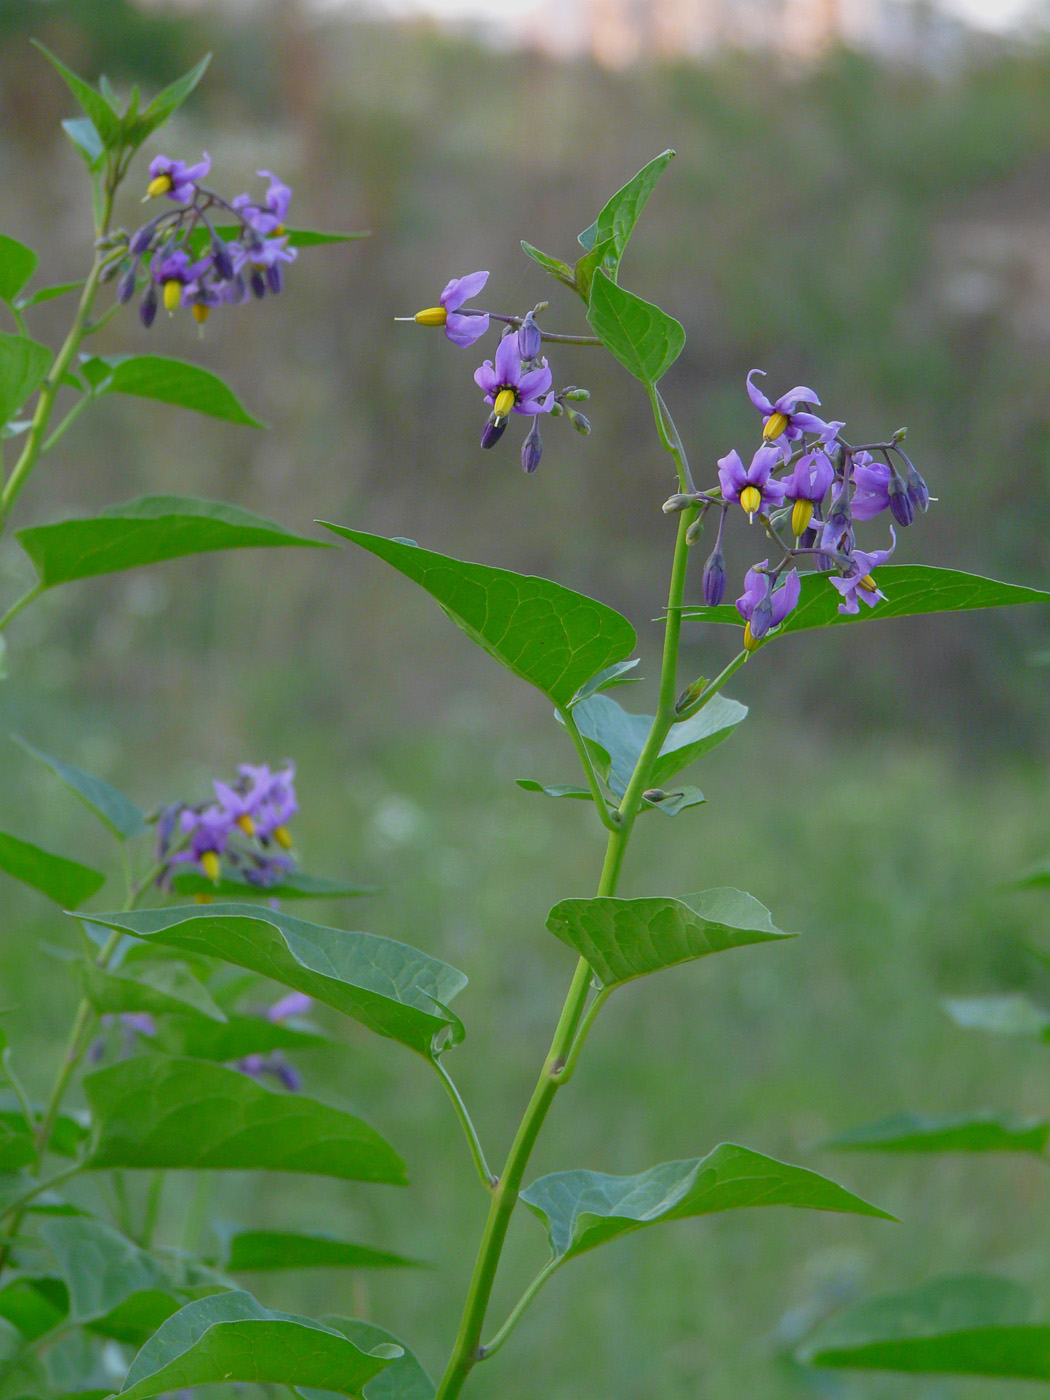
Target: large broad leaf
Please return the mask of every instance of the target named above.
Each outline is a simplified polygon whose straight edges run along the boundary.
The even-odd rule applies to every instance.
[[[15,536],[35,566],[42,587],[47,588],[79,579],[123,570],[184,556],[230,549],[265,547],[327,547],[324,542],[297,535],[280,525],[226,503],[181,497],[160,496],[142,498],[104,510],[98,516],[17,530]]]
[[[88,960],[82,964],[81,972],[84,994],[97,1012],[114,1014],[143,1012],[158,1015],[194,1011],[214,1021],[223,1022],[227,1019],[202,984],[185,964],[171,959],[158,963],[137,967],[132,971],[107,970]]]
[[[886,596],[872,608],[861,606],[856,615],[840,614],[838,608],[841,598],[824,573],[802,574],[799,604],[776,630],[779,635],[820,627],[931,613],[1050,602],[1050,592],[999,582],[961,571],[917,565],[884,566],[877,568],[877,583]],[[700,607],[683,609],[682,619],[744,626],[735,606],[721,605],[715,608]]]
[[[653,716],[629,714],[611,696],[595,695],[575,705],[573,714],[577,727],[584,738],[600,772],[614,794],[622,797],[653,724]],[[669,779],[727,738],[748,714],[746,706],[722,696],[716,696],[691,718],[673,726],[663,744],[650,777],[653,787],[662,787]]]
[[[284,1270],[321,1267],[374,1268],[421,1267],[420,1262],[395,1253],[329,1237],[268,1230],[254,1230],[237,1233],[230,1239],[224,1268],[232,1272]]]
[[[263,423],[248,413],[229,387],[216,375],[194,364],[173,358],[151,355],[112,355],[91,360],[82,367],[85,373],[98,380],[96,394],[119,393],[155,400],[246,426],[263,427]]]
[[[63,1320],[69,1314],[69,1291],[60,1278],[47,1276],[21,1276],[0,1289],[0,1316],[13,1324],[26,1339],[34,1340]]]
[[[556,705],[567,706],[578,689],[598,671],[626,658],[636,645],[636,635],[630,623],[612,608],[546,579],[458,560],[410,544],[328,524],[331,530],[381,558],[429,592],[460,629],[506,667],[544,692]]]
[[[432,1400],[436,1389],[418,1360],[396,1335],[372,1323],[335,1316],[323,1316],[322,1323],[338,1331],[363,1350],[386,1344],[402,1348],[404,1353],[367,1384],[363,1392],[364,1400]],[[306,1400],[323,1400],[326,1393],[303,1387],[297,1387]]]
[[[554,906],[547,918],[547,928],[586,959],[605,988],[612,988],[649,973],[732,948],[793,937],[776,928],[767,909],[748,894],[729,887],[714,889],[678,900],[666,897],[629,899],[604,897],[565,900]]]
[[[610,245],[603,264],[609,273],[614,278],[630,236],[658,180],[677,152],[669,148],[648,163],[609,200],[593,223],[577,236],[582,247],[589,251],[604,243]]]
[[[984,1113],[948,1118],[932,1118],[906,1113],[854,1129],[825,1144],[828,1149],[844,1151],[913,1152],[938,1152],[955,1151],[970,1152],[1009,1151],[1042,1153],[1050,1140],[1050,1121],[1014,1120],[990,1113]]]
[[[1015,993],[974,998],[946,999],[942,1004],[955,1023],[965,1029],[975,1029],[999,1035],[1046,1036],[1050,1030],[1050,1012],[1037,1005],[1022,993]]]
[[[360,932],[348,932],[309,923],[290,915],[254,906],[220,905],[92,915],[92,922],[162,944],[212,956],[254,971],[306,994],[425,1055],[448,1040],[461,1041],[464,1027],[446,1005],[466,983],[466,977],[455,969],[399,942]]]
[[[363,1386],[401,1352],[399,1347],[384,1345],[364,1351],[341,1334],[310,1319],[268,1311],[246,1292],[229,1292],[195,1300],[166,1321],[135,1357],[119,1394],[126,1400],[142,1400],[160,1393],[216,1383],[240,1382],[311,1386],[353,1396],[360,1395]]]
[[[1050,1380],[1050,1326],[1030,1324],[1031,1294],[1016,1283],[991,1276],[977,1275],[939,1279],[903,1293],[871,1299],[844,1309],[819,1326],[801,1347],[798,1358],[811,1365],[853,1369],[982,1375]]]
[[[119,791],[103,780],[40,750],[17,735],[12,737],[28,753],[51,769],[62,782],[75,793],[86,806],[120,839],[131,839],[141,834],[146,828],[145,817],[141,810]]]
[[[156,1325],[179,1306],[171,1296],[170,1282],[155,1259],[118,1232],[91,1218],[74,1218],[49,1219],[41,1228],[41,1235],[57,1263],[58,1272],[68,1289],[70,1319],[79,1324],[103,1321],[136,1294],[158,1295],[145,1300],[146,1306],[163,1312]]]
[[[52,352],[48,347],[21,335],[2,333],[0,337],[0,424],[6,423],[40,387],[46,377],[52,361]]]
[[[599,270],[594,275],[590,291],[588,322],[605,347],[634,376],[648,386],[655,385],[675,361],[685,345],[685,332],[681,324],[658,307],[618,286],[604,271]]]
[[[301,1172],[345,1179],[405,1184],[404,1164],[387,1142],[361,1119],[303,1096],[270,1092],[243,1073],[212,1063],[150,1054],[125,1060],[86,1076],[83,1086],[97,1125],[97,1137],[87,1164],[90,1168],[165,1168],[265,1170]]]
[[[76,908],[100,889],[105,882],[105,875],[70,859],[50,853],[35,845],[0,831],[0,869],[36,889],[65,908]]]
[[[895,1219],[824,1177],[733,1144],[721,1144],[705,1158],[666,1163],[634,1176],[615,1176],[581,1170],[545,1175],[521,1193],[521,1198],[546,1224],[554,1258],[561,1262],[619,1236],[665,1220],[681,1219],[745,1207],[780,1205]]]
[[[0,235],[0,299],[9,303],[13,302],[35,271],[39,260],[33,249],[6,235]]]
[[[207,877],[192,869],[184,869],[174,875],[171,883],[173,892],[179,895],[207,894],[213,897],[298,899],[356,897],[376,893],[376,886],[323,878],[296,871],[289,871],[270,884],[260,885],[226,872],[218,882],[212,882]]]
[[[261,1015],[230,1016],[224,1024],[198,1016],[165,1016],[157,1026],[153,1042],[157,1048],[174,1055],[225,1062],[239,1060],[249,1055],[288,1051],[308,1050],[328,1043],[327,1037],[283,1022],[272,1022]]]

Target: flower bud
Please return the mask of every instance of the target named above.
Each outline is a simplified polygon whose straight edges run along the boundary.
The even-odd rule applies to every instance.
[[[574,386],[564,391],[564,398],[574,401],[587,401],[590,397],[590,393],[587,389]]]
[[[223,281],[232,280],[235,274],[233,260],[226,243],[217,237],[213,240],[212,247],[213,262],[215,270]]]
[[[524,319],[518,331],[518,346],[520,355],[523,361],[531,361],[540,357],[542,349],[542,337],[540,329],[531,310]]]
[[[890,510],[897,524],[903,527],[909,526],[914,518],[914,504],[901,477],[895,471],[890,478],[887,489]]]
[[[283,276],[280,264],[275,262],[269,265],[266,269],[266,279],[269,290],[275,294],[280,293],[283,285]]]
[[[117,294],[118,300],[122,305],[128,302],[135,296],[138,268],[137,261],[122,276],[118,285]]]
[[[480,445],[485,449],[493,447],[499,440],[506,428],[508,419],[502,418],[497,419],[493,414],[486,423],[481,436]]]
[[[927,510],[930,499],[928,488],[924,479],[909,461],[906,483],[907,494],[914,507],[924,512]]]
[[[250,275],[249,283],[252,294],[258,299],[263,299],[266,293],[266,280],[260,270],[255,268]]]
[[[591,426],[589,421],[583,414],[567,409],[574,429],[580,434],[585,436],[589,434],[591,430]]]
[[[538,465],[542,454],[542,443],[538,423],[538,418],[534,417],[532,426],[523,443],[521,457],[522,468],[528,474],[534,473]]]
[[[758,601],[747,624],[751,637],[756,644],[764,638],[772,623],[772,592],[768,589],[763,598]]]
[[[691,547],[697,543],[702,536],[705,522],[705,512],[701,511],[700,515],[689,526],[686,531],[685,540],[687,546]]]
[[[129,245],[129,252],[134,256],[140,256],[148,250],[158,221],[154,219],[139,229],[132,235]]]
[[[152,325],[157,313],[158,305],[157,287],[152,281],[148,286],[139,308],[139,316],[144,327],[148,329]]]
[[[666,798],[667,794],[663,789],[657,788],[646,789],[642,794],[642,799],[652,803],[658,803],[662,801]]]
[[[682,493],[675,493],[664,502],[662,508],[663,513],[668,514],[672,514],[677,513],[694,503],[691,497]]]
[[[565,411],[561,402],[556,397],[552,403],[550,414],[551,417],[561,417]]]
[[[703,600],[707,607],[716,607],[721,603],[724,596],[726,584],[726,570],[724,554],[717,545],[705,564],[702,579]]]
[[[700,677],[688,685],[679,696],[675,704],[675,714],[682,714],[694,704],[701,696],[709,683],[706,677]]]

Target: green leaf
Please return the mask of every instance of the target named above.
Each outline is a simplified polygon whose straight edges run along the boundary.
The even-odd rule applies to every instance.
[[[86,1076],[82,1083],[99,1130],[87,1167],[267,1170],[309,1173],[343,1179],[405,1184],[404,1164],[391,1147],[363,1120],[299,1094],[279,1094],[263,1088],[246,1075],[213,1063],[150,1054],[132,1057]]]
[[[794,937],[776,928],[767,909],[750,895],[726,886],[675,899],[665,897],[630,899],[603,897],[564,900],[554,906],[547,918],[547,929],[586,959],[605,990],[645,975],[729,949]]]
[[[208,54],[184,75],[162,90],[134,121],[126,124],[125,138],[132,149],[137,149],[150,134],[169,119],[187,99],[197,86],[211,62],[212,54]]]
[[[168,1319],[135,1357],[119,1394],[125,1400],[142,1400],[160,1393],[216,1383],[243,1382],[310,1386],[356,1397],[364,1385],[401,1352],[387,1345],[364,1351],[340,1334],[310,1319],[268,1311],[246,1292],[228,1292],[196,1300]]]
[[[43,303],[81,289],[84,284],[82,280],[43,287],[16,300],[14,304],[20,311],[38,304]]]
[[[86,118],[64,119],[61,125],[87,164],[89,171],[94,171],[100,168],[105,154],[105,146],[101,137],[92,121]]]
[[[595,272],[601,267],[605,266],[609,268],[609,274],[615,282],[615,268],[616,262],[615,241],[611,237],[597,244],[588,252],[576,260],[574,268],[575,289],[585,302],[589,303]]]
[[[457,1044],[463,1037],[463,1026],[446,1005],[467,983],[464,974],[408,945],[366,933],[348,932],[307,922],[287,914],[248,905],[216,905],[92,915],[93,923],[162,944],[218,958],[270,978],[310,996],[427,1056],[448,1039]]]
[[[641,810],[653,809],[668,817],[675,817],[682,811],[705,803],[706,799],[702,791],[692,785],[679,788],[677,787],[672,791],[666,791],[662,799],[658,800],[643,799]]]
[[[313,876],[297,871],[289,871],[273,884],[260,886],[229,872],[223,875],[218,882],[213,882],[196,870],[186,869],[176,874],[172,880],[172,891],[179,895],[208,894],[214,897],[295,899],[357,897],[376,893],[377,887]]]
[[[13,1324],[27,1340],[34,1340],[48,1331],[68,1315],[69,1309],[68,1289],[58,1277],[34,1277],[22,1276],[0,1289],[0,1316]]]
[[[103,97],[85,81],[67,67],[39,41],[31,40],[33,44],[51,64],[59,74],[85,114],[91,121],[106,147],[112,147],[120,141],[120,120]]]
[[[877,570],[877,581],[886,597],[872,608],[861,607],[856,615],[840,614],[837,610],[841,598],[824,573],[808,573],[801,576],[800,602],[777,629],[777,636],[813,628],[923,614],[1050,602],[1050,592],[999,582],[961,571],[917,565],[882,565]],[[733,605],[721,605],[716,608],[684,608],[682,614],[684,620],[743,626],[739,613]]]
[[[582,685],[571,698],[566,707],[570,709],[580,702],[599,692],[615,687],[639,682],[641,678],[625,674],[638,666],[641,658],[632,658],[606,667]]]
[[[0,1122],[0,1173],[7,1175],[18,1172],[20,1168],[29,1165],[35,1161],[37,1156],[35,1145],[23,1119],[21,1122]]]
[[[557,705],[568,705],[577,690],[599,670],[625,658],[634,648],[637,636],[627,620],[605,605],[545,579],[454,559],[405,543],[322,522],[329,529],[369,551],[427,590],[462,631],[514,674],[536,686]]]
[[[599,269],[592,282],[588,314],[588,322],[605,347],[634,376],[649,387],[655,385],[675,361],[685,344],[685,333],[681,324],[658,307],[621,288]]]
[[[48,1344],[42,1358],[47,1374],[48,1385],[46,1393],[60,1400],[106,1400],[121,1382],[126,1369],[126,1360],[108,1340],[92,1331],[76,1330],[59,1337]]]
[[[421,1267],[420,1262],[395,1253],[328,1237],[269,1230],[254,1230],[236,1233],[230,1240],[224,1268],[232,1272],[253,1272],[321,1267],[374,1268]]]
[[[630,236],[658,180],[676,153],[673,149],[667,149],[643,167],[637,174],[612,196],[593,223],[577,236],[579,244],[589,251],[605,241],[611,242],[612,250],[606,266],[614,277]]]
[[[900,1114],[872,1124],[863,1125],[824,1144],[825,1149],[841,1151],[916,1152],[971,1152],[1008,1151],[1042,1153],[1050,1140],[1050,1121],[1014,1120],[986,1112],[946,1118],[932,1118],[908,1113]]]
[[[535,780],[527,779],[516,779],[516,784],[525,791],[540,792],[551,798],[592,801],[592,795],[589,789],[572,785],[545,785]]]
[[[56,1260],[59,1273],[69,1292],[71,1320],[80,1324],[95,1322],[106,1317],[132,1296],[139,1293],[161,1294],[167,1303],[167,1314],[178,1306],[170,1298],[170,1283],[155,1260],[125,1237],[102,1223],[86,1217],[48,1219],[41,1227],[42,1238]]]
[[[1014,880],[1007,883],[1007,888],[1045,888],[1050,886],[1050,859],[1044,859],[1026,870]]]
[[[961,999],[945,999],[941,1005],[958,1025],[965,1029],[976,1029],[995,1034],[1006,1035],[1045,1036],[1050,1029],[1050,1013],[1019,992],[1013,994]]]
[[[106,881],[103,874],[68,858],[52,854],[37,846],[0,831],[0,869],[39,891],[64,908],[75,908],[96,893]]]
[[[85,996],[99,1014],[147,1012],[156,1015],[194,1011],[214,1021],[225,1022],[226,1018],[202,984],[184,963],[167,960],[160,963],[138,967],[132,972],[106,970],[92,961],[85,961],[81,967],[82,984]]]
[[[666,1163],[634,1176],[615,1176],[580,1170],[543,1176],[521,1193],[521,1199],[546,1223],[553,1256],[560,1263],[607,1241],[664,1220],[680,1219],[745,1207],[782,1205],[895,1219],[822,1176],[732,1144],[720,1144],[706,1158]]]
[[[982,1375],[1050,1380],[1050,1327],[1026,1322],[1031,1312],[1031,1294],[1016,1283],[984,1274],[938,1279],[903,1293],[871,1299],[841,1310],[816,1328],[800,1350],[799,1358],[809,1365],[869,1370]]]
[[[275,523],[226,503],[183,497],[149,496],[103,510],[98,516],[17,530],[14,534],[36,568],[42,587],[48,588],[82,578],[117,572],[174,558],[226,549],[266,547],[327,547],[324,542],[298,535]]]
[[[71,1158],[77,1156],[83,1143],[88,1135],[88,1129],[77,1119],[60,1113],[55,1120],[47,1150]],[[29,1129],[20,1106],[17,1111],[13,1109],[0,1110],[0,1129],[5,1133],[17,1133],[29,1138]],[[45,1110],[43,1105],[30,1104],[37,1118],[42,1117]]]
[[[62,782],[120,839],[129,839],[139,836],[146,828],[145,818],[141,810],[119,791],[103,780],[40,750],[21,737],[13,735],[13,739],[30,755],[51,769]]]
[[[253,1054],[267,1054],[275,1050],[288,1051],[308,1050],[328,1043],[327,1038],[315,1031],[307,1031],[286,1023],[271,1022],[261,1015],[232,1016],[223,1024],[197,1016],[168,1016],[159,1024],[153,1042],[156,1047],[173,1055],[224,1062],[238,1060]]]
[[[545,253],[522,239],[521,246],[526,255],[544,269],[550,275],[571,289],[575,290],[575,281],[573,268],[564,262]]]
[[[366,1400],[432,1400],[436,1389],[418,1360],[396,1335],[372,1323],[335,1316],[323,1316],[322,1322],[345,1336],[361,1349],[375,1348],[385,1343],[402,1349],[404,1354],[391,1362],[389,1366],[366,1385],[363,1394]],[[323,1400],[324,1392],[297,1387],[306,1400]]]
[[[154,355],[113,355],[95,358],[104,369],[98,372],[97,394],[118,393],[145,398],[193,410],[202,414],[246,426],[261,428],[267,426],[247,411],[229,387],[216,375],[194,364],[173,358]],[[92,359],[80,366],[83,373],[91,374]]]
[[[0,422],[7,423],[40,387],[46,377],[52,361],[52,352],[48,347],[22,335],[0,333]]]
[[[12,303],[34,273],[39,261],[38,256],[31,248],[8,236],[0,235],[0,299],[8,303]]]
[[[574,710],[574,719],[602,776],[617,796],[623,795],[653,723],[652,716],[630,714],[608,696],[596,695],[577,704]],[[747,707],[721,696],[716,696],[693,716],[673,726],[657,757],[650,780],[654,787],[661,787],[672,777],[726,739],[747,715]]]

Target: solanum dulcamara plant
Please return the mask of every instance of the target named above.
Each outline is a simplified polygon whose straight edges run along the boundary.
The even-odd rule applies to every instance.
[[[427,952],[373,933],[321,926],[284,911],[287,900],[362,893],[360,886],[304,874],[295,857],[295,765],[252,763],[235,754],[207,792],[163,796],[146,810],[104,781],[24,740],[26,757],[44,763],[114,836],[126,885],[122,908],[98,904],[105,873],[0,832],[0,868],[74,913],[82,950],[71,965],[83,994],[51,1085],[13,1044],[2,1047],[8,1098],[0,1116],[0,1360],[5,1396],[45,1399],[84,1390],[135,1400],[203,1385],[257,1383],[378,1400],[453,1400],[483,1365],[497,1394],[501,1353],[533,1298],[570,1261],[633,1230],[725,1210],[774,1205],[886,1218],[886,1212],[816,1172],[729,1142],[623,1176],[575,1165],[526,1183],[530,1157],[555,1098],[569,1088],[594,1021],[625,984],[719,952],[788,939],[757,899],[734,887],[626,898],[619,889],[636,821],[651,812],[693,821],[704,796],[678,776],[736,730],[748,712],[723,690],[744,664],[765,665],[790,633],[877,617],[1038,601],[1045,594],[921,564],[888,564],[897,537],[920,522],[931,498],[897,431],[857,443],[809,387],[767,389],[759,368],[746,375],[753,435],[694,467],[659,386],[685,343],[680,323],[620,285],[621,261],[637,220],[673,153],[666,151],[628,182],[578,238],[583,251],[572,265],[524,243],[527,255],[584,304],[588,329],[549,330],[546,302],[509,312],[478,305],[488,274],[436,268],[437,304],[408,318],[443,334],[464,364],[465,433],[481,430],[481,449],[500,452],[509,426],[524,428],[520,461],[529,475],[539,467],[550,419],[586,434],[585,389],[555,379],[559,344],[588,345],[612,355],[638,384],[655,423],[650,500],[674,534],[654,714],[627,711],[610,694],[636,667],[634,626],[611,607],[553,581],[335,524],[328,529],[417,582],[465,634],[553,705],[556,743],[580,763],[582,785],[521,783],[550,798],[572,797],[605,835],[605,855],[591,888],[571,891],[547,913],[546,928],[574,959],[563,1007],[513,1138],[497,1159],[483,1142],[451,1071],[466,1029],[451,1005],[468,978]],[[264,170],[259,189],[230,197],[213,191],[208,157],[163,151],[140,173],[147,214],[128,231],[113,226],[114,200],[140,145],[195,87],[203,64],[143,109],[134,90],[125,106],[104,79],[96,90],[52,58],[84,113],[65,125],[84,157],[96,200],[95,257],[83,285],[25,293],[36,255],[10,238],[0,243],[0,293],[16,328],[0,337],[6,434],[23,445],[1,495],[5,529],[25,480],[95,397],[131,393],[240,422],[254,422],[221,381],[186,362],[148,355],[92,356],[81,347],[122,306],[137,303],[145,334],[161,308],[200,323],[277,292],[296,248],[335,237],[288,228],[289,186]],[[166,1248],[156,1235],[167,1173],[262,1170],[326,1176],[371,1190],[406,1183],[406,1163],[378,1128],[309,1094],[294,1056],[322,1034],[308,1017],[321,1007],[421,1056],[450,1101],[449,1127],[464,1136],[463,1166],[487,1201],[487,1217],[445,1371],[432,1381],[412,1352],[403,1321],[275,1313],[237,1284],[239,1272],[315,1265],[363,1268],[412,1262],[352,1239],[236,1224],[217,1257]],[[38,576],[0,620],[1,632],[44,590],[87,577],[211,549],[321,543],[225,504],[154,496],[88,518],[22,526],[14,534]],[[489,1318],[493,1285],[521,1203],[546,1231],[551,1255],[506,1318]],[[706,679],[678,674],[683,629],[716,622],[734,642]],[[43,297],[79,291],[70,335],[56,353],[31,339],[24,318]],[[51,414],[64,391],[74,398],[55,428]],[[501,334],[484,359],[483,336]]]

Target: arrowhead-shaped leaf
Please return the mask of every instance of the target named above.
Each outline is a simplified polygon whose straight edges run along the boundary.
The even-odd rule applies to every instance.
[[[0,336],[0,424],[7,423],[40,387],[46,377],[52,361],[52,352],[48,347],[25,336],[3,333]]]
[[[588,322],[605,347],[632,375],[648,386],[654,386],[676,360],[685,344],[685,332],[681,324],[658,307],[618,286],[604,271],[598,270],[594,275],[590,290]]]
[[[400,1348],[361,1349],[339,1333],[310,1319],[268,1311],[246,1292],[228,1292],[195,1300],[168,1319],[135,1357],[119,1394],[125,1400],[142,1400],[160,1393],[222,1382],[242,1382],[312,1386],[351,1396],[361,1395],[362,1387],[400,1353]]]
[[[375,1348],[384,1344],[402,1348],[404,1354],[391,1362],[387,1368],[367,1384],[363,1392],[364,1400],[433,1400],[435,1388],[418,1360],[396,1335],[371,1323],[335,1316],[324,1316],[321,1320],[323,1324],[337,1330],[362,1349]],[[305,1400],[329,1400],[328,1393],[304,1387],[296,1387]]]
[[[567,706],[578,689],[598,671],[629,656],[637,639],[632,625],[612,608],[546,579],[454,559],[399,540],[391,540],[323,522],[331,530],[381,558],[429,592],[456,625],[504,666],[545,693],[556,705]]]
[[[1050,1380],[1050,1326],[1030,1324],[1031,1295],[1017,1283],[992,1276],[974,1275],[936,1280],[904,1293],[870,1299],[842,1310],[817,1328],[799,1351],[800,1360],[815,1366],[922,1373],[967,1374]]]
[[[228,549],[264,547],[326,547],[324,542],[298,535],[275,523],[226,503],[179,497],[143,497],[125,504],[108,508],[97,516],[18,530],[14,534],[36,568],[42,587],[47,588],[83,578],[115,572],[179,557]]]
[[[91,365],[99,367],[90,377],[99,383],[96,394],[119,393],[159,401],[245,426],[260,427],[266,426],[246,410],[229,387],[217,376],[197,365],[174,358],[151,355],[113,355],[86,362],[81,371],[89,375]]]
[[[364,1121],[299,1094],[279,1094],[263,1088],[246,1075],[213,1063],[151,1055],[135,1056],[86,1076],[83,1084],[98,1130],[88,1167],[266,1170],[301,1172],[345,1179],[405,1184],[404,1164],[391,1147]]]
[[[585,739],[600,773],[616,796],[622,797],[654,721],[651,716],[630,714],[608,695],[595,695],[575,705],[573,713],[578,729]],[[661,787],[672,777],[728,737],[747,715],[747,707],[722,696],[717,696],[691,718],[673,726],[662,747],[650,778],[654,786]]]
[[[446,1005],[468,980],[461,972],[407,945],[366,933],[345,931],[308,923],[293,916],[252,905],[216,905],[92,915],[91,922],[150,941],[218,958],[270,978],[306,994],[427,1056],[438,1042],[462,1040],[463,1026]]]
[[[521,1199],[546,1223],[554,1258],[561,1262],[619,1236],[665,1220],[681,1219],[739,1208],[780,1205],[871,1216],[886,1219],[894,1218],[816,1173],[784,1163],[733,1144],[720,1144],[706,1158],[666,1163],[634,1176],[615,1176],[580,1170],[543,1176],[521,1193]]]
[[[0,869],[36,889],[57,903],[67,908],[76,908],[100,889],[106,880],[103,874],[68,858],[52,854],[37,846],[0,831]]]
[[[421,1267],[420,1262],[392,1252],[327,1237],[269,1230],[253,1230],[236,1233],[229,1241],[228,1254],[223,1267],[230,1272],[253,1272],[321,1267],[378,1268]]]
[[[33,249],[6,235],[0,235],[0,299],[8,303],[12,303],[34,273],[39,260]]]
[[[667,149],[647,164],[637,174],[612,196],[593,223],[577,236],[579,244],[589,251],[604,242],[610,242],[613,248],[605,266],[614,277],[631,234],[658,180],[676,153],[673,149]]]
[[[586,959],[605,989],[610,989],[638,977],[732,948],[793,937],[774,927],[768,910],[748,894],[729,887],[713,889],[678,900],[665,897],[630,899],[604,897],[565,900],[554,906],[547,919],[547,928]]]
[[[986,1112],[947,1118],[933,1118],[907,1113],[856,1128],[823,1145],[828,1149],[842,1151],[914,1152],[969,1152],[1008,1151],[1042,1153],[1050,1139],[1050,1122],[1033,1120],[1020,1121]]]
[[[145,818],[140,809],[119,791],[106,782],[74,766],[43,752],[17,735],[13,738],[26,752],[51,769],[66,786],[71,789],[90,810],[120,839],[131,839],[141,834],[146,828]]]
[[[1001,1035],[1045,1036],[1050,1029],[1050,1013],[1020,993],[975,998],[945,999],[942,1004],[955,1023],[965,1029],[975,1029]]]
[[[1000,582],[961,571],[917,565],[883,565],[877,569],[877,583],[886,596],[872,608],[862,606],[855,616],[840,614],[837,609],[841,599],[825,573],[802,574],[800,602],[777,629],[777,636],[813,628],[923,614],[1050,602],[1050,592]],[[744,626],[735,606],[721,605],[715,608],[684,608],[682,615],[686,621],[713,622]]]
[[[206,989],[185,964],[172,960],[139,966],[129,971],[104,969],[94,962],[86,961],[82,964],[82,983],[85,996],[99,1014],[146,1012],[157,1015],[194,1011],[214,1021],[223,1022],[227,1019]]]

